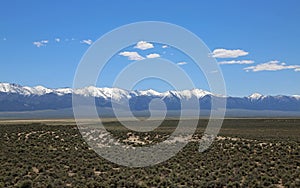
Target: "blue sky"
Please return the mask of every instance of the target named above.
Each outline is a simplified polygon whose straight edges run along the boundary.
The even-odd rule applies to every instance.
[[[296,0],[278,1],[196,1],[160,1],[156,0],[150,1],[133,0],[129,1],[62,1],[55,0],[47,1],[24,1],[2,0],[0,4],[0,62],[1,69],[0,82],[8,82],[31,86],[42,85],[52,88],[63,87],[71,87],[76,68],[82,56],[89,47],[89,44],[111,30],[122,25],[140,21],[160,21],[169,22],[184,27],[194,33],[203,40],[213,53],[215,49],[217,61],[225,63],[220,66],[224,75],[228,95],[245,96],[255,92],[266,94],[300,94],[300,72],[298,68],[300,64],[300,10],[300,2]],[[148,81],[136,89],[153,88],[161,91],[169,89],[165,84]],[[188,73],[194,70],[192,64],[178,53],[171,59],[176,62],[184,61],[188,63],[180,66]],[[119,55],[120,65],[115,63],[112,71],[132,62],[126,57]],[[203,76],[199,75],[196,86],[208,90],[206,82],[202,80]],[[108,77],[98,86],[109,86],[110,78]],[[161,47],[159,52],[149,49],[149,53],[164,53]],[[145,57],[148,52],[140,52]]]

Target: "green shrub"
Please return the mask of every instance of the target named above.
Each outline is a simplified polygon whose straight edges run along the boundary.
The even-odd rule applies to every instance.
[[[33,184],[31,180],[25,180],[21,182],[20,182],[18,186],[20,188],[32,188],[33,185],[31,184]]]

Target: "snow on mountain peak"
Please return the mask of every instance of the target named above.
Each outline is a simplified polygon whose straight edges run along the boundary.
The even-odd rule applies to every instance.
[[[106,97],[109,98],[113,99],[117,101],[119,101],[124,98],[130,98],[129,92],[126,90],[121,89],[117,88],[99,88]]]
[[[259,93],[255,93],[251,94],[248,98],[252,99],[256,99],[256,100],[261,98],[265,95],[263,95]]]
[[[107,99],[111,98],[118,101],[122,99],[123,98],[130,98],[129,92],[125,90],[117,88],[100,88],[93,86],[88,86],[88,87],[77,89],[74,90],[74,94],[81,95],[87,97],[101,97],[105,99]]]
[[[0,92],[7,92],[11,89],[10,84],[6,83],[0,83]]]
[[[195,98],[199,99],[207,95],[211,95],[213,94],[209,92],[204,90],[198,89],[192,89],[194,90],[190,90],[174,91],[169,91],[164,93],[163,95],[166,96],[170,96],[174,95],[180,99],[189,99],[193,97],[197,97]]]
[[[50,93],[54,92],[53,91],[52,89],[49,89],[43,86],[36,86],[34,87],[33,88],[33,93],[37,95],[42,95]]]
[[[300,95],[292,95],[292,97],[297,98],[295,99],[300,100]]]
[[[192,95],[195,95],[198,99],[203,97],[207,95],[213,95],[213,94],[207,91],[199,89],[194,89],[190,91],[194,94]]]
[[[148,89],[150,90],[145,90],[139,91],[137,92],[141,95],[152,96],[160,96],[163,94],[152,89]]]
[[[54,91],[43,86],[37,86],[33,87],[25,86],[21,86],[16,84],[4,83],[0,83],[0,92],[9,93],[16,93],[22,95],[28,96],[29,95],[42,95],[46,94],[51,93]]]
[[[43,86],[38,86],[32,87],[24,86],[24,87],[14,84],[4,83],[0,83],[0,92],[11,93],[17,93],[23,95],[42,95],[52,93],[56,94],[60,96],[73,93],[79,95],[87,97],[100,97],[106,99],[113,99],[119,101],[125,98],[129,99],[133,96],[141,95],[146,96],[154,96],[161,97],[172,96],[174,95],[181,99],[189,99],[195,97],[198,99],[203,97],[207,95],[211,95],[213,94],[205,90],[197,89],[190,90],[174,91],[158,92],[152,89],[139,91],[130,91],[122,89],[116,88],[109,88],[105,87],[103,88],[99,88],[94,86],[90,86],[82,88],[74,89],[70,88],[66,88],[50,89]]]
[[[0,92],[9,93],[16,93],[24,95],[29,95],[30,93],[30,91],[27,91],[25,87],[24,89],[22,86],[16,84],[4,83],[0,83]]]
[[[75,94],[80,95],[87,97],[102,97],[106,98],[106,97],[100,90],[100,89],[94,86],[90,86],[82,88],[78,89],[76,89],[72,92]]]
[[[58,88],[60,89],[55,89],[55,92],[56,94],[61,96],[67,94],[72,94],[73,93],[73,89],[69,88]]]

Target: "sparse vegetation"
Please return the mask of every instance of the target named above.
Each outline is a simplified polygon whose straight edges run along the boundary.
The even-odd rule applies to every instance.
[[[1,165],[0,170],[0,187],[113,187],[249,187],[300,187],[300,120],[294,119],[254,119],[250,120],[236,119],[229,119],[224,122],[221,132],[209,150],[202,153],[197,152],[199,145],[197,141],[201,136],[208,120],[200,120],[198,129],[194,136],[194,140],[175,156],[159,165],[143,168],[129,168],[116,165],[98,156],[84,141],[76,126],[68,125],[58,125],[32,124],[0,125],[0,137],[1,141],[0,154]],[[113,122],[106,123],[106,127],[117,138],[129,145],[142,146],[159,142],[167,138],[177,124],[177,121],[170,120],[163,123],[157,130],[147,133],[139,133],[122,128],[119,123]]]

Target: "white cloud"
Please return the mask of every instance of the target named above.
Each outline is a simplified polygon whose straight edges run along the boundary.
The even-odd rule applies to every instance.
[[[214,73],[218,73],[218,70],[212,70],[214,71],[209,72],[213,74]]]
[[[56,43],[57,42],[60,42],[60,38],[55,38]]]
[[[144,50],[152,48],[154,48],[153,44],[149,43],[145,41],[139,41],[134,48],[138,48],[139,49]]]
[[[86,44],[89,45],[90,45],[94,42],[90,39],[88,39],[80,41],[80,43]]]
[[[252,64],[255,62],[252,60],[231,60],[229,61],[222,61],[217,63],[221,65],[226,64]]]
[[[165,48],[163,49],[170,47],[167,45],[163,45],[162,48]]]
[[[282,62],[283,63],[278,62],[280,61],[275,60],[271,61],[264,63],[253,66],[247,67],[243,69],[248,72],[250,71],[254,72],[265,71],[276,71],[288,69],[292,69],[297,72],[300,71],[300,65],[286,65],[286,63]]]
[[[46,40],[41,40],[43,41],[37,41],[33,42],[33,46],[34,45],[37,47],[47,46],[45,45],[50,41]]]
[[[37,48],[38,47],[44,46],[44,44],[38,41],[34,42],[33,41],[33,46],[34,44]]]
[[[187,64],[187,62],[178,62],[177,65],[180,65],[178,66],[183,65]]]
[[[160,55],[156,53],[153,53],[146,56],[148,58],[156,58],[160,57]]]
[[[212,57],[217,58],[235,58],[248,55],[249,53],[243,50],[239,49],[234,50],[222,49],[215,49],[212,53]]]
[[[136,52],[131,52],[125,51],[118,54],[122,56],[128,57],[129,60],[139,60],[146,59],[140,55]]]

